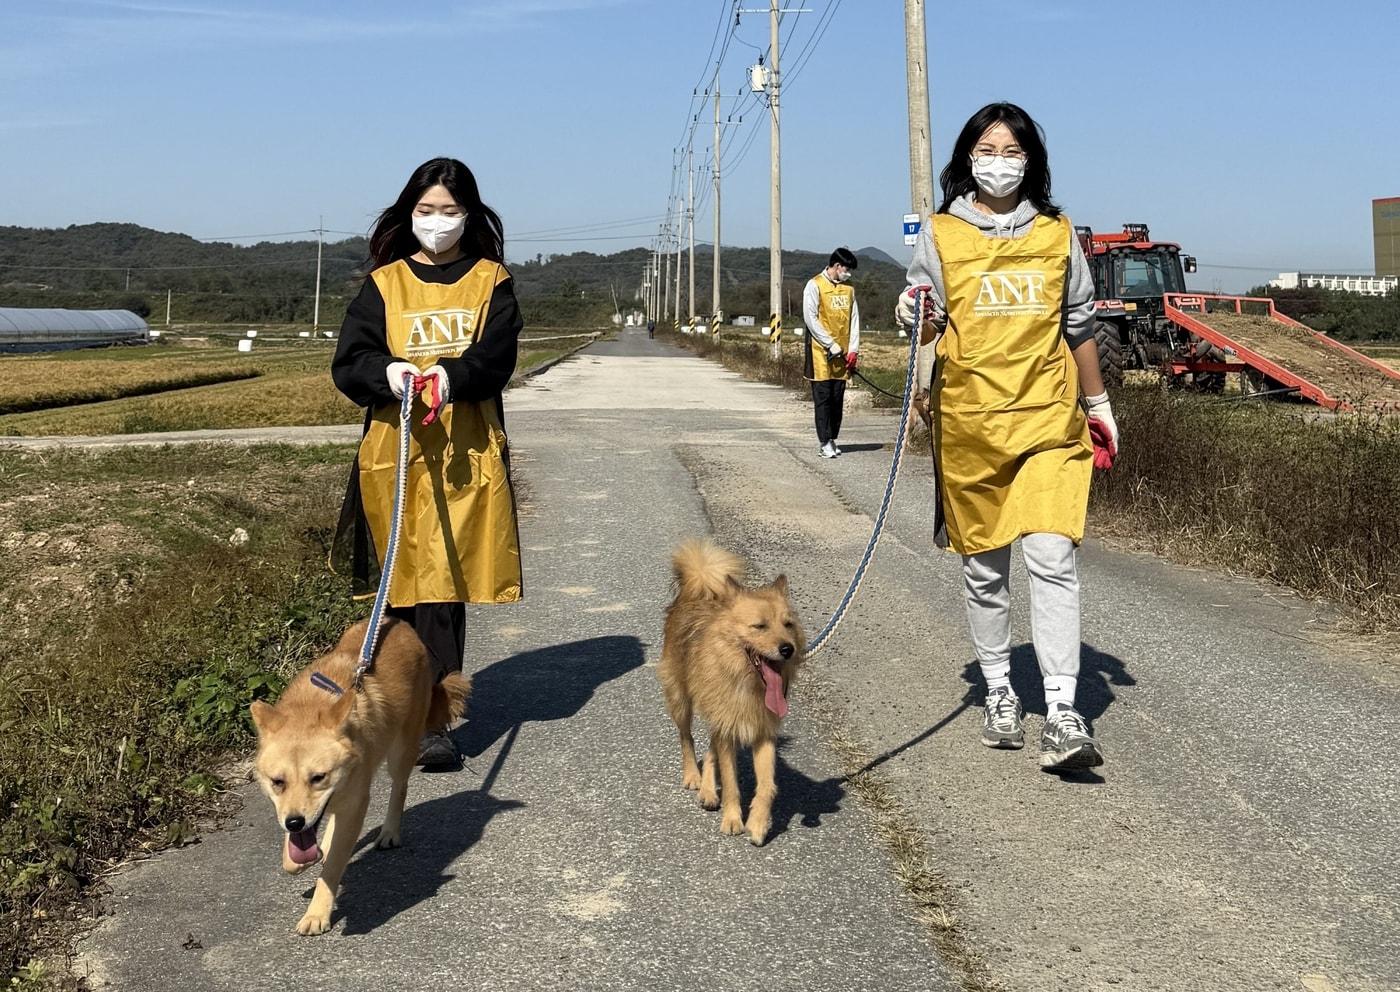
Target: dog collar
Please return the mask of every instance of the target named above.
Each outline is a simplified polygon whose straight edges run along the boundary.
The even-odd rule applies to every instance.
[[[314,686],[330,693],[336,696],[342,695],[344,691],[337,683],[321,672],[317,671],[312,673],[310,677],[310,683]]]

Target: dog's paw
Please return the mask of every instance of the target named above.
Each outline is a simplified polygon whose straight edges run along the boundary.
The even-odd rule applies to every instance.
[[[330,929],[330,913],[322,914],[314,910],[308,910],[298,923],[296,930],[302,936],[323,934]]]
[[[771,827],[771,820],[765,819],[760,823],[751,818],[745,827],[752,845],[761,847],[765,843]]]
[[[375,844],[376,849],[384,850],[397,848],[401,846],[401,838],[398,832],[389,833],[382,831]]]
[[[719,794],[713,790],[707,790],[702,786],[699,790],[699,801],[701,806],[706,809],[712,811],[718,809],[720,804]]]
[[[722,834],[729,835],[737,835],[743,832],[744,828],[743,819],[737,810],[733,812],[727,812],[723,815],[720,829]]]
[[[693,791],[697,791],[701,788],[702,778],[698,770],[691,770],[683,772],[683,786],[688,790]]]

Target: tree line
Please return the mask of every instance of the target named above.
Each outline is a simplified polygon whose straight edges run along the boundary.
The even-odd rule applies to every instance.
[[[246,244],[198,241],[184,234],[156,231],[133,224],[99,223],[52,229],[0,227],[0,306],[131,309],[158,326],[165,321],[168,298],[172,323],[311,323],[315,306],[316,244],[314,239]],[[641,307],[638,296],[649,250],[638,247],[606,255],[584,252],[535,257],[509,263],[527,323],[545,326],[606,326],[615,311],[625,313]],[[768,249],[725,248],[721,254],[723,306],[728,317],[747,313],[763,324],[769,316]],[[321,326],[338,326],[368,267],[368,244],[365,238],[350,238],[322,246]],[[890,324],[889,312],[903,284],[903,268],[889,260],[864,255],[853,280],[867,326]],[[826,253],[785,251],[784,308],[790,317],[799,317],[804,283],[825,265]],[[708,245],[696,248],[696,313],[704,315],[710,310],[712,258]],[[675,294],[674,254],[668,293]],[[688,293],[688,269],[680,281]]]

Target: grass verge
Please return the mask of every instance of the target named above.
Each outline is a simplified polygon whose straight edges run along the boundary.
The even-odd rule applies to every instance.
[[[249,742],[248,703],[277,692],[289,674],[332,643],[356,613],[343,583],[324,568],[330,512],[340,496],[351,452],[345,448],[246,448],[182,447],[105,453],[0,451],[0,542],[11,565],[0,577],[0,608],[10,621],[0,632],[0,887],[0,973],[17,985],[69,982],[60,969],[46,971],[42,962],[63,952],[72,933],[92,915],[87,903],[104,869],[134,853],[187,842],[223,787],[218,768],[226,753]],[[230,544],[235,527],[248,532],[247,544]]]
[[[1268,578],[1309,597],[1326,599],[1341,606],[1352,624],[1362,632],[1400,631],[1400,417],[1303,417],[1295,410],[1264,403],[1241,404],[1140,386],[1117,391],[1112,402],[1126,444],[1112,471],[1095,475],[1090,504],[1096,529],[1176,560]]]

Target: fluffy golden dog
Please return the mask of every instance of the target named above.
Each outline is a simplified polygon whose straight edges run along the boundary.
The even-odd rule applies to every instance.
[[[805,637],[791,609],[785,575],[754,589],[743,584],[744,562],[706,539],[684,542],[672,556],[678,591],[666,614],[662,654],[657,670],[669,713],[676,724],[681,745],[684,787],[698,791],[701,804],[708,809],[722,808],[721,831],[727,835],[746,831],[753,845],[763,845],[771,826],[771,809],[777,790],[775,779],[777,733],[787,710],[787,694],[804,656]],[[751,746],[757,787],[746,822],[742,816],[737,777],[736,754],[740,746]],[[697,765],[691,721],[697,711],[707,721],[711,742],[701,770]]]
[[[462,715],[471,680],[456,672],[435,684],[424,646],[409,625],[391,618],[382,633],[372,668],[357,692],[351,684],[368,623],[354,624],[331,652],[305,668],[290,683],[275,706],[257,700],[250,706],[259,741],[255,764],[258,781],[275,806],[278,821],[284,827],[283,868],[294,874],[325,858],[309,908],[296,926],[301,935],[321,934],[328,929],[340,880],[358,839],[367,808],[372,781],[380,764],[387,761],[392,782],[388,811],[377,842],[379,848],[399,847],[401,818],[409,779],[425,729],[443,727]],[[325,820],[324,840],[318,844],[317,829]]]

